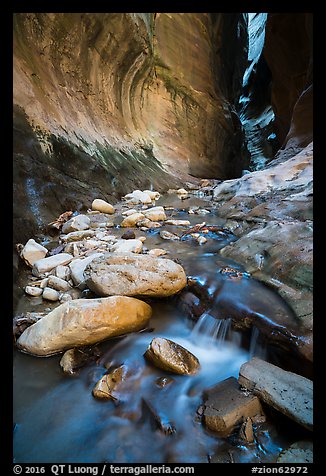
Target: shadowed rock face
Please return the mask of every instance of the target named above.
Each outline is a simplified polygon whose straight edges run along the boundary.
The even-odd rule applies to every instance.
[[[240,55],[245,55],[246,36],[236,34],[243,17],[239,14],[186,14],[64,13],[21,13],[14,16],[14,159],[17,232],[21,240],[33,231],[32,225],[40,226],[68,208],[81,209],[90,205],[95,196],[112,202],[128,190],[152,186],[159,190],[179,185],[191,175],[209,177],[230,178],[239,176],[244,166],[242,128],[232,103],[239,94],[243,71]],[[228,62],[226,43],[231,50],[238,51],[239,61]]]
[[[293,155],[312,141],[313,133],[312,117],[313,99],[313,81],[312,66],[313,62],[312,51],[312,13],[269,13],[267,17],[264,56],[272,75],[272,105],[275,115],[275,123],[276,135],[283,149],[289,150],[286,156]]]

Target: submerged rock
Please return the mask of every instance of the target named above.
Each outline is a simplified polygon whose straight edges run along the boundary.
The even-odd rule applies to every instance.
[[[123,365],[113,370],[111,373],[109,373],[104,375],[96,384],[92,392],[94,397],[100,399],[108,399],[117,400],[117,395],[116,397],[114,393],[116,389],[122,382],[125,378],[127,374],[128,368],[124,365]]]
[[[147,255],[140,255],[129,253],[108,253],[103,256],[95,259],[87,266],[84,272],[87,286],[98,295],[105,296],[120,294],[130,296],[140,296],[163,297],[170,296],[177,293],[186,286],[187,280],[184,269],[178,264],[171,260]]]
[[[144,355],[146,359],[155,365],[155,366],[167,371],[183,375],[192,375],[198,372],[200,365],[199,361],[196,356],[180,345],[168,339],[157,337],[152,340]]]
[[[73,375],[78,370],[82,367],[93,358],[98,357],[99,353],[96,349],[84,348],[73,348],[66,351],[63,355],[59,364],[65,374]]]
[[[33,266],[35,262],[43,258],[47,255],[48,251],[46,248],[39,244],[33,239],[30,239],[25,245],[22,250],[21,255],[21,256],[28,266]]]
[[[313,382],[305,377],[284,370],[274,365],[255,357],[243,364],[240,369],[239,376],[239,383],[251,391],[266,403],[287,416],[309,430],[313,430]]]
[[[100,199],[95,199],[92,203],[92,210],[101,212],[103,213],[112,214],[115,212],[115,208],[110,204],[104,200]]]
[[[70,348],[92,344],[108,338],[139,330],[146,325],[151,316],[151,307],[143,301],[123,296],[113,296],[113,297],[94,299],[77,299],[60,305],[39,321],[26,329],[17,341],[18,348],[28,353],[41,356],[48,356]]]

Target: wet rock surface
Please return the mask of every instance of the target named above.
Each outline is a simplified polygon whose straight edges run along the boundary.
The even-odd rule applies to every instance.
[[[123,296],[113,296],[113,297],[93,299],[79,299],[67,302],[56,308],[36,323],[26,329],[17,342],[18,348],[26,352],[36,355],[45,356],[57,353],[71,347],[92,344],[111,337],[139,330],[146,325],[151,316],[151,307],[143,301]]]
[[[84,273],[88,287],[96,293],[103,296],[108,295],[114,295],[120,293],[131,296],[148,296],[161,297],[173,295],[178,292],[186,286],[186,275],[182,267],[178,264],[168,259],[157,258],[153,256],[135,255],[124,253],[116,253],[112,254],[107,254],[103,257],[97,258],[88,265]]]
[[[262,400],[309,430],[313,430],[313,385],[312,381],[301,376],[284,370],[274,365],[254,357],[252,360],[242,365],[239,374],[239,383],[246,388],[251,391]]]
[[[237,424],[247,421],[247,417],[253,417],[262,413],[262,409],[259,400],[256,396],[242,392],[239,384],[234,377],[230,377],[211,388],[205,391],[205,397],[203,415],[203,419],[204,423],[207,428],[224,436],[229,435],[234,429]]]
[[[282,451],[277,459],[277,463],[281,463],[294,464],[298,463],[299,464],[313,463],[313,442],[308,440],[309,441],[303,441],[297,442],[293,444],[288,448]]]
[[[197,372],[200,367],[200,363],[196,356],[180,345],[170,340],[158,337],[153,339],[144,355],[145,358],[156,366],[164,370],[174,373],[184,375],[191,375]]]

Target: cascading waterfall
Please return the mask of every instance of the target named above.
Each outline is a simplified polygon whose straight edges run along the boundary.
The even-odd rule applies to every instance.
[[[202,344],[210,347],[214,346],[215,347],[221,345],[225,341],[227,337],[231,332],[231,318],[225,319],[219,319],[214,317],[208,312],[204,312],[200,317],[194,327],[192,331],[191,338],[192,342],[198,345]]]

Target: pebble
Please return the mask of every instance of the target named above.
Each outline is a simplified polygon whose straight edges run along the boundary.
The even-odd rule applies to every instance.
[[[167,251],[162,249],[156,248],[157,249],[153,249],[149,250],[148,254],[154,256],[159,257],[157,256],[161,256],[167,254]]]
[[[62,279],[57,277],[58,276],[51,275],[48,279],[48,281],[47,286],[61,292],[68,291],[71,287],[68,282]]]
[[[60,297],[60,296],[59,292],[49,287],[46,287],[43,291],[42,297],[47,300],[52,301],[58,301]]]
[[[190,221],[186,220],[176,220],[170,219],[165,222],[165,224],[169,225],[180,226],[188,226],[190,225]]]
[[[128,230],[128,231],[124,233],[121,237],[123,239],[127,240],[131,239],[135,239],[136,238],[135,234],[133,230]]]
[[[197,239],[198,244],[201,245],[206,243],[207,241],[207,239],[205,237],[201,236],[200,235]]]
[[[25,293],[31,296],[36,297],[41,296],[43,291],[41,288],[33,286],[26,286],[24,289]]]

